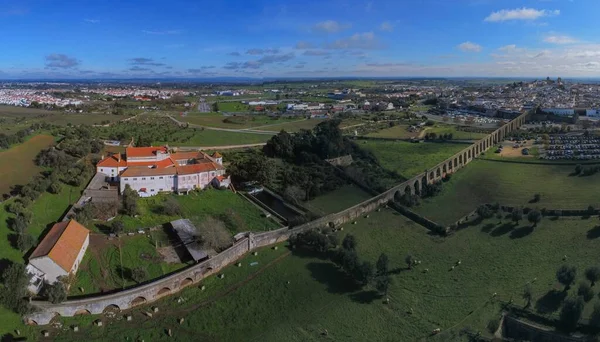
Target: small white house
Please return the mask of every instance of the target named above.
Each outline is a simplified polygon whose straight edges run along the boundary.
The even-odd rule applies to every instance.
[[[27,267],[28,272],[32,275],[32,279],[29,288],[33,292],[39,291],[41,285],[40,280],[52,284],[56,282],[59,277],[76,273],[87,248],[89,244],[89,230],[75,220],[70,220],[57,223],[53,226],[33,252],[29,259],[29,263]]]

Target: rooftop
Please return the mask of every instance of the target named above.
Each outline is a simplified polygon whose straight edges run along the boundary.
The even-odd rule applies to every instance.
[[[30,260],[41,257],[47,256],[67,272],[70,272],[84,243],[89,235],[89,230],[75,220],[71,220],[57,223],[52,227],[48,233],[36,248],[30,257]]]

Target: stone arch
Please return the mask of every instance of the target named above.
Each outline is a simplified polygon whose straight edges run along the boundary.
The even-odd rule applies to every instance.
[[[157,292],[157,296],[161,296],[167,294],[171,292],[171,289],[168,287],[164,287],[162,288]]]
[[[442,167],[442,175],[446,173],[447,173],[447,167],[445,163]]]
[[[456,168],[458,166],[457,162],[458,164],[458,159],[456,158],[454,158],[453,163],[453,168]]]
[[[425,187],[426,184],[428,184],[426,174],[422,177],[420,185],[421,187]]]
[[[434,172],[432,172],[434,171],[430,172],[429,177],[430,180],[433,180],[434,178]]]
[[[419,180],[416,180],[413,185],[414,189],[414,190],[415,195],[420,195],[421,191],[420,187],[420,183]]]
[[[147,299],[146,298],[142,296],[137,296],[139,297],[134,298],[130,303],[131,306],[135,306],[147,303]]]
[[[439,166],[436,170],[436,177],[441,177],[442,175],[441,169]]]
[[[192,279],[188,277],[181,281],[180,286],[178,287],[182,288],[190,285],[193,283],[193,279]]]
[[[459,163],[462,164],[463,162],[463,155],[461,155],[463,154],[459,155],[458,160],[459,158]]]
[[[468,153],[468,159],[469,159],[473,158],[471,156],[471,151],[473,150],[469,149],[467,153]]]
[[[448,172],[452,172],[453,170],[453,164],[452,160],[447,163],[447,168]]]
[[[36,326],[38,325],[37,321],[34,320],[29,318],[28,320],[27,318],[26,324],[32,326]]]
[[[89,310],[85,309],[78,309],[73,315],[73,316],[82,315],[91,315],[91,312]]]
[[[404,190],[404,194],[412,195],[412,187],[409,185],[407,185]]]
[[[103,313],[111,311],[113,312],[117,312],[121,311],[120,307],[118,305],[114,304],[110,304],[103,309]]]

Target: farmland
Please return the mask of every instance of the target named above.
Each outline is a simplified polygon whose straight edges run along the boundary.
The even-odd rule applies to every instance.
[[[308,130],[313,128],[317,125],[326,120],[322,119],[305,119],[307,120],[284,123],[272,125],[264,128],[264,130],[272,131],[276,133],[282,130],[289,132],[297,132],[302,129],[306,129]]]
[[[412,132],[408,131],[409,125],[395,125],[394,127],[386,128],[378,131],[370,133],[365,136],[370,137],[379,138],[394,139],[406,139],[415,138],[419,136],[419,132]]]
[[[290,121],[296,121],[300,119],[296,118],[274,118],[263,115],[251,115],[229,116],[225,116],[215,113],[203,113],[201,114],[189,114],[185,117],[176,119],[193,124],[208,127],[239,129],[250,128],[260,126],[279,124],[286,123]]]
[[[358,254],[374,263],[381,251],[389,255],[392,281],[388,295],[390,302],[386,306],[372,288],[358,289],[331,262],[305,254],[286,255],[283,247],[278,250],[264,249],[256,256],[245,256],[240,267],[224,268],[225,280],[212,277],[202,282],[207,291],[192,286],[180,295],[188,301],[179,305],[171,298],[159,300],[160,313],[151,319],[142,315],[143,308],[133,310],[134,322],[111,321],[101,330],[91,324],[98,316],[82,316],[60,320],[67,324],[78,323],[82,329],[78,334],[68,330],[54,331],[57,340],[68,340],[80,335],[92,340],[124,338],[154,340],[185,341],[193,336],[205,339],[280,341],[314,341],[324,339],[351,341],[378,340],[394,340],[411,341],[427,338],[433,329],[440,328],[443,333],[430,339],[437,341],[466,341],[469,337],[460,335],[463,327],[489,336],[486,326],[489,321],[500,317],[502,304],[514,298],[516,306],[525,306],[521,296],[525,284],[531,283],[533,290],[532,309],[550,317],[556,317],[561,302],[548,302],[554,290],[563,291],[554,278],[556,269],[564,263],[562,255],[569,255],[568,264],[576,266],[580,282],[584,268],[595,265],[598,244],[595,223],[589,220],[545,219],[534,229],[525,224],[499,223],[495,219],[461,230],[446,238],[432,236],[423,228],[389,210],[383,210],[344,228],[344,233],[356,235]],[[423,262],[412,270],[407,270],[404,258],[409,253]],[[597,297],[585,305],[584,317],[589,317],[593,305],[600,301]],[[260,271],[247,266],[254,260],[259,261]],[[174,323],[178,317],[186,317],[182,325]],[[172,329],[173,337],[167,337],[166,328]],[[278,262],[266,265],[277,257],[281,257]],[[577,291],[574,286],[568,293],[573,294]],[[452,269],[459,259],[462,264]]]
[[[337,189],[325,194],[323,194],[309,201],[304,203],[304,206],[312,212],[320,215],[324,215],[338,212],[362,202],[372,197],[366,192],[355,185],[351,184],[347,184]]]
[[[460,170],[452,176],[449,182],[444,183],[442,192],[435,197],[423,200],[421,205],[415,208],[416,211],[435,221],[444,224],[450,224],[476,208],[479,204],[497,202],[507,205],[515,205],[532,206],[551,209],[584,209],[591,205],[598,207],[600,204],[595,187],[589,186],[597,182],[600,175],[582,176],[572,176],[574,166],[509,163],[486,160],[474,160],[466,167]],[[540,203],[530,204],[529,202],[537,192],[541,195]]]
[[[432,127],[427,127],[421,132],[420,137],[424,137],[428,133],[434,133],[438,136],[446,134],[452,134],[452,139],[457,140],[475,140],[484,138],[488,134],[486,133],[470,132],[458,129],[456,125],[436,124]]]
[[[272,137],[268,134],[260,134],[236,132],[223,131],[204,129],[206,130],[198,130],[189,134],[190,129],[175,134],[167,141],[155,141],[153,145],[161,145],[168,144],[171,146],[209,146],[249,144],[259,143],[263,143],[267,141]],[[189,135],[191,137],[183,142],[178,137],[186,137]]]
[[[413,143],[401,141],[392,141],[366,140],[357,142],[361,148],[365,148],[373,153],[383,167],[391,171],[395,171],[403,177],[408,179],[441,162],[465,148],[468,145],[451,143]]]
[[[54,143],[54,137],[47,135],[37,135],[32,137],[23,143],[13,147],[5,151],[0,151],[0,160],[2,160],[0,168],[0,194],[8,193],[13,185],[22,185],[28,182],[28,180],[42,170],[33,163],[36,156],[42,149],[46,148]]]

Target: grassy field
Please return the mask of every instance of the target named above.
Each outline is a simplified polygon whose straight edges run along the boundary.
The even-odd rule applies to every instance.
[[[419,136],[419,132],[408,132],[408,125],[397,125],[390,128],[386,128],[379,131],[370,133],[365,136],[370,137],[381,138],[392,139],[408,139]]]
[[[325,215],[338,212],[347,208],[351,207],[368,199],[373,196],[353,184],[348,184],[338,189],[323,195],[321,195],[310,201],[304,203],[304,206],[311,211],[320,215]]]
[[[216,113],[202,113],[200,114],[188,114],[188,116],[178,119],[189,123],[209,127],[239,129],[284,123],[291,121],[297,121],[297,118],[282,118],[276,119],[263,115],[253,115],[229,117]],[[233,122],[226,122],[227,119]]]
[[[582,281],[584,268],[596,264],[598,231],[595,220],[543,220],[534,230],[527,225],[499,224],[495,219],[461,230],[449,237],[443,238],[430,235],[428,231],[390,210],[383,210],[344,228],[344,233],[356,235],[359,256],[374,263],[381,252],[385,252],[390,259],[392,283],[388,296],[391,302],[385,305],[372,288],[358,289],[331,262],[304,254],[285,256],[285,248],[261,250],[257,257],[248,256],[242,260],[243,267],[226,267],[224,280],[212,277],[202,282],[206,291],[193,287],[181,292],[186,301],[180,305],[170,297],[155,304],[162,310],[150,320],[142,315],[143,308],[133,310],[134,322],[110,321],[101,329],[91,325],[100,316],[82,316],[61,320],[65,325],[80,324],[79,334],[65,329],[51,331],[56,340],[71,340],[83,335],[87,340],[142,339],[157,341],[186,341],[192,338],[206,340],[243,341],[409,341],[422,340],[445,341],[469,341],[468,337],[459,334],[466,327],[490,337],[486,329],[487,321],[501,317],[500,303],[513,299],[516,306],[525,306],[521,296],[524,286],[532,281],[533,295],[532,310],[553,318],[559,310],[561,296],[576,294],[576,285],[565,294],[555,280],[555,270],[564,263],[563,256],[568,255],[567,263],[578,268],[577,282]],[[408,271],[403,258],[409,253],[423,263]],[[597,296],[585,308],[584,316],[588,318],[594,304],[600,300]],[[443,333],[429,338],[431,331],[439,327]],[[247,265],[251,261],[260,262],[255,270]],[[278,262],[265,267],[274,257],[280,257]],[[186,317],[182,325],[175,323],[179,317]],[[166,329],[172,329],[173,337],[167,337]],[[453,268],[460,259],[461,264]]]
[[[138,203],[140,212],[139,217],[133,217],[121,215],[116,218],[125,224],[125,230],[134,232],[142,228],[148,228],[164,224],[180,218],[186,218],[196,223],[203,221],[208,215],[225,222],[232,234],[247,231],[261,231],[279,228],[278,224],[273,220],[263,217],[263,212],[251,203],[240,196],[228,190],[207,189],[203,191],[192,192],[187,196],[163,195],[140,199]],[[167,196],[171,196],[179,202],[182,210],[182,217],[159,214],[158,210]],[[104,224],[97,224],[95,228],[99,231],[105,231]]]
[[[468,146],[465,144],[443,143],[413,143],[401,141],[382,141],[369,140],[356,142],[362,147],[372,152],[377,158],[383,167],[391,171],[395,171],[405,178],[408,179],[422,172],[426,169],[434,166],[455,154]]]
[[[154,145],[161,145],[168,144],[171,146],[221,146],[245,144],[263,143],[267,141],[271,138],[271,135],[267,134],[241,133],[235,132],[211,130],[206,129],[204,130],[199,130],[194,134],[192,138],[184,142],[162,141],[154,142]]]
[[[488,135],[487,133],[479,133],[462,131],[457,129],[457,126],[453,125],[436,124],[432,127],[426,127],[426,129],[421,132],[420,137],[424,137],[428,133],[434,133],[438,135],[447,134],[452,134],[452,140],[474,140],[481,139]]]
[[[585,177],[571,176],[575,166],[507,163],[487,160],[474,160],[468,166],[454,174],[449,182],[444,183],[442,193],[432,198],[426,199],[415,210],[429,218],[443,224],[451,224],[477,207],[480,203],[492,203],[497,202],[508,205],[525,205],[551,209],[584,209],[591,205],[599,208],[600,202],[595,187],[591,186],[600,180],[600,175],[594,175]],[[532,204],[528,203],[537,192],[542,196],[539,203]]]
[[[219,111],[224,112],[243,112],[251,110],[251,107],[245,104],[243,104],[239,102],[220,102],[219,104],[218,102],[218,107]]]
[[[23,185],[29,182],[32,177],[42,170],[34,164],[34,160],[37,155],[42,149],[46,148],[54,143],[54,137],[47,135],[38,135],[32,137],[23,143],[13,147],[5,151],[0,151],[0,160],[3,160],[0,164],[0,194],[8,193],[13,185]]]
[[[98,243],[88,250],[82,262],[75,281],[70,289],[70,295],[92,294],[115,289],[128,287],[137,284],[131,279],[130,271],[138,267],[143,267],[147,272],[146,280],[153,279],[173,272],[185,266],[185,264],[177,263],[167,263],[162,260],[162,256],[157,252],[153,240],[144,235],[124,236],[117,240],[112,240],[102,245]]]
[[[306,120],[273,125],[264,128],[263,130],[273,131],[274,133],[278,133],[279,131],[284,130],[288,132],[297,132],[301,130],[301,129],[305,129],[309,130],[313,128],[317,125],[326,119],[308,119]]]

